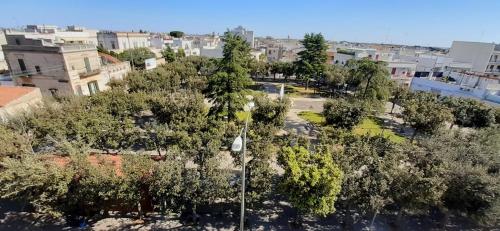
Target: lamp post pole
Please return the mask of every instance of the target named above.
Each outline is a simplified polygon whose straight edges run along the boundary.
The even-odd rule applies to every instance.
[[[246,149],[247,137],[248,123],[251,116],[251,111],[254,106],[254,104],[251,100],[246,107],[247,107],[248,114],[245,120],[245,127],[241,131],[238,137],[234,141],[230,149],[234,152],[242,152],[241,159],[242,166],[241,177],[241,201],[240,222],[240,231],[244,231],[244,224],[245,218],[244,220],[245,204],[245,180],[246,176],[245,169],[245,163]],[[241,137],[243,132],[243,138]]]
[[[247,137],[248,122],[250,115],[250,111],[249,114],[246,119],[244,131],[243,136],[243,142],[242,161],[242,175],[241,202],[240,221],[240,231],[244,231],[244,222],[245,202],[245,182],[246,178],[245,167],[246,145],[247,140],[246,135]]]

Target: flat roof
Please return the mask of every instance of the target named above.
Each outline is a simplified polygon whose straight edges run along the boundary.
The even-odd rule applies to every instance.
[[[3,107],[7,105],[11,102],[37,89],[37,88],[33,87],[29,87],[9,86],[0,86],[0,107]]]

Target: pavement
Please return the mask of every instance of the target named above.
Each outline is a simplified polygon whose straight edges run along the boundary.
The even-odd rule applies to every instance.
[[[323,103],[325,102],[325,98],[321,98],[291,97],[290,99],[291,103],[291,107],[286,116],[285,121],[285,130],[299,135],[304,136],[310,139],[315,139],[318,132],[316,128],[311,124],[297,115],[302,111],[311,111],[320,113],[323,109]],[[276,83],[264,82],[256,82],[262,85],[264,93],[265,91],[271,99],[275,99],[279,97],[279,91],[281,84]],[[285,94],[286,97],[286,91]]]

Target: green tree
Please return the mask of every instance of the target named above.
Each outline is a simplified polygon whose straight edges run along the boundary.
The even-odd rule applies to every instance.
[[[167,62],[174,62],[176,59],[176,55],[172,48],[169,46],[166,47],[166,48],[161,51],[162,56],[164,57]]]
[[[340,66],[334,65],[330,65],[326,67],[325,76],[325,82],[329,89],[331,93],[335,93],[335,91],[342,87],[346,83],[346,79],[348,75],[348,72],[346,68]]]
[[[182,58],[186,57],[185,50],[182,48],[178,48],[176,55],[177,56],[175,57]]]
[[[364,104],[359,101],[352,101],[350,102],[344,99],[340,98],[334,100],[330,100],[324,103],[323,110],[323,114],[325,118],[326,124],[335,126],[335,127],[347,129],[351,129],[362,121],[366,115],[367,112]]]
[[[184,36],[184,32],[180,31],[170,31],[169,35],[175,38],[180,38]]]
[[[252,118],[253,122],[260,123],[268,124],[272,125],[276,127],[282,127],[284,124],[286,115],[290,105],[290,101],[286,98],[282,100],[272,100],[266,97],[255,97],[255,108],[252,112]]]
[[[333,162],[331,154],[327,152],[322,152],[310,153],[306,148],[299,146],[293,147],[284,147],[281,152],[282,163],[285,171],[281,185],[283,192],[288,198],[291,204],[302,214],[311,214],[323,216],[333,213],[335,209],[334,205],[341,190],[341,184],[343,177],[343,173],[339,167]]]
[[[403,86],[396,86],[394,87],[393,88],[391,94],[390,102],[392,102],[391,112],[390,113],[392,114],[396,104],[400,105],[408,94],[408,88]]]
[[[4,158],[1,163],[2,167],[2,171],[0,175],[0,197],[4,199],[13,199],[28,202],[37,212],[50,215],[55,217],[59,217],[63,215],[61,212],[64,207],[68,190],[68,186],[74,175],[74,173],[71,169],[67,169],[54,163],[50,163],[45,162],[34,155],[27,155],[20,159]]]
[[[210,110],[210,114],[214,116],[227,115],[228,120],[234,120],[236,117],[236,112],[242,109],[245,102],[245,89],[251,84],[251,80],[248,75],[249,70],[247,66],[251,58],[250,55],[250,47],[240,36],[236,36],[226,31],[224,38],[225,44],[223,50],[223,57],[219,64],[219,71],[213,75],[208,80],[208,86],[206,90],[206,94],[210,101],[213,105]]]
[[[304,39],[300,41],[304,49],[298,53],[298,61],[296,62],[297,70],[297,74],[300,78],[304,80],[306,84],[306,89],[308,88],[310,79],[314,79],[318,80],[322,78],[325,72],[327,57],[327,52],[328,46],[322,34],[316,34],[312,33],[310,34],[305,34]]]
[[[415,129],[413,136],[414,138],[418,133],[422,132],[426,134],[433,134],[447,122],[452,121],[452,115],[449,109],[438,101],[438,97],[434,94],[422,92],[416,92],[408,95],[402,104],[403,110],[402,114],[403,116],[403,120]]]
[[[26,154],[33,153],[32,149],[30,139],[24,135],[15,130],[8,127],[6,125],[0,124],[0,143],[2,144],[0,147],[0,159],[7,157],[15,158]]]
[[[394,178],[403,157],[393,144],[386,138],[379,136],[372,137],[364,136],[350,140],[345,143],[343,153],[334,156],[335,161],[340,165],[345,176],[342,185],[342,190],[340,203],[347,213],[345,224],[349,226],[353,224],[354,220],[350,211],[355,210],[365,216],[372,215],[372,223],[376,216],[392,201],[391,192],[391,188]],[[346,229],[351,229],[351,226]]]
[[[126,50],[121,53],[118,54],[118,58],[123,61],[129,61],[134,68],[143,69],[145,68],[145,60],[150,58],[154,58],[155,56],[156,55],[147,48],[143,47],[140,48],[138,48],[130,49]]]
[[[458,98],[450,97],[443,97],[442,102],[451,110],[454,117],[454,123],[451,125],[456,124],[465,127],[472,127],[479,128],[486,127],[490,126],[495,123],[495,117],[493,108],[479,101],[471,99]]]
[[[389,78],[389,73],[386,67],[386,63],[379,61],[374,61],[367,59],[362,59],[360,60],[350,60],[347,66],[349,70],[350,74],[348,80],[348,84],[352,87],[356,88],[358,92],[362,92],[362,98],[370,100],[386,101],[389,97],[392,84]]]

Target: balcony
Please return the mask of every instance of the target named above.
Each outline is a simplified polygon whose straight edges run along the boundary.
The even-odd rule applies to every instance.
[[[101,73],[101,70],[99,69],[94,70],[81,72],[79,73],[79,77],[82,79],[97,75]]]
[[[61,47],[61,51],[64,52],[84,51],[87,50],[95,50],[97,49],[95,45],[93,44],[62,44]]]

